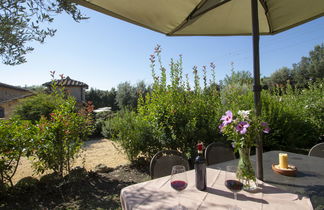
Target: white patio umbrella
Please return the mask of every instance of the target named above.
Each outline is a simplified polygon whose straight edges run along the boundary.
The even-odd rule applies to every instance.
[[[260,80],[259,47],[259,34],[275,34],[293,27],[304,23],[324,15],[324,0],[71,0],[81,5],[100,12],[126,21],[170,36],[216,36],[239,35],[253,35],[253,55],[254,97],[256,114],[261,115],[261,106],[260,95],[261,91]],[[262,150],[262,140],[258,136],[257,143],[257,177],[263,181]]]

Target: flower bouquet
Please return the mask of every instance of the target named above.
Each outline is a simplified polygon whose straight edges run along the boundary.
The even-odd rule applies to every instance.
[[[222,122],[219,126],[220,132],[227,136],[232,142],[234,149],[239,152],[240,158],[238,165],[236,174],[237,178],[243,182],[245,190],[252,190],[256,188],[255,180],[256,181],[255,175],[250,159],[250,151],[251,147],[255,145],[255,140],[256,136],[261,134],[262,130],[265,133],[269,133],[270,129],[267,123],[259,120],[255,115],[251,115],[249,110],[242,110],[238,111],[236,116],[233,115],[232,111],[228,110],[220,119]]]

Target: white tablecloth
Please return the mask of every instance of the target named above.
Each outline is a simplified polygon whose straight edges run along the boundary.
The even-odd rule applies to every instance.
[[[188,184],[187,188],[182,192],[180,193],[180,203],[187,209],[227,209],[232,206],[236,205],[242,209],[246,209],[251,210],[255,209],[262,210],[272,209],[289,210],[302,210],[313,209],[312,205],[308,197],[301,197],[296,194],[288,193],[268,184],[259,181],[260,191],[256,193],[250,193],[243,191],[239,192],[237,202],[233,198],[233,193],[226,188],[224,184],[225,178],[225,172],[215,169],[207,168],[207,187],[206,191],[200,191],[195,188],[195,175],[193,170],[187,172]],[[129,210],[160,209],[173,209],[178,203],[178,194],[170,185],[170,176],[166,176],[161,178],[133,185],[123,188],[121,192],[121,201],[123,209]]]

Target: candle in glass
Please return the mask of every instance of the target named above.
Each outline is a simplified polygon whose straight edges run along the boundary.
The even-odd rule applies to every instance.
[[[283,169],[287,169],[288,167],[288,154],[284,153],[279,153],[279,167]]]

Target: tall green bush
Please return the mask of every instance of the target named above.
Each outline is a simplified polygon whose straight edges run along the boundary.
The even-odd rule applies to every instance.
[[[252,89],[252,84],[250,83],[244,83],[240,84],[234,83],[224,86],[221,90],[221,99],[222,105],[221,103],[221,108],[223,111],[231,110],[236,113],[239,110],[253,110],[254,108],[254,95]]]
[[[93,111],[93,104],[89,102],[87,107],[77,107],[75,98],[71,96],[66,95],[64,87],[58,87],[57,80],[54,79],[55,75],[55,71],[51,71],[51,75],[53,79],[51,85],[51,96],[62,102],[55,107],[55,109],[49,115],[49,117],[42,115],[37,124],[39,131],[36,136],[37,141],[36,146],[37,144],[34,154],[37,157],[34,163],[34,166],[37,173],[42,173],[46,170],[51,169],[58,173],[62,177],[65,172],[69,173],[71,168],[71,163],[79,151],[82,144],[86,137],[91,134],[93,128],[93,124],[91,112]],[[64,79],[64,75],[60,75],[62,79]]]
[[[54,92],[50,95],[60,102],[55,107],[48,117],[42,115],[38,122],[36,118],[34,124],[29,120],[22,120],[18,118],[14,118],[7,120],[0,120],[0,190],[2,191],[8,183],[13,186],[12,179],[16,171],[21,157],[24,156],[28,157],[32,155],[36,157],[34,163],[36,172],[41,173],[50,168],[62,176],[66,172],[70,172],[71,162],[79,151],[83,141],[91,133],[93,126],[92,115],[93,105],[91,104],[85,108],[76,109],[76,102],[74,98],[65,96],[63,91],[57,91],[54,83],[53,88]]]
[[[48,118],[50,117],[49,114],[53,112],[53,110],[57,108],[60,104],[64,103],[64,99],[63,98],[56,95],[50,94],[40,93],[36,95],[22,100],[20,104],[19,103],[15,109],[14,114],[21,119],[26,120],[30,120],[34,122],[40,120],[41,116],[44,116]]]
[[[184,78],[182,71],[182,58],[180,57],[178,61],[171,60],[169,75],[170,75],[169,82],[167,82],[167,70],[162,66],[159,47],[151,58],[151,65],[154,82],[152,86],[152,92],[143,97],[139,97],[137,113],[133,112],[127,112],[123,115],[119,115],[106,123],[106,130],[110,130],[114,139],[119,139],[129,155],[130,159],[135,159],[140,155],[147,157],[151,157],[158,151],[164,149],[172,149],[179,150],[191,157],[195,154],[195,146],[200,140],[207,143],[219,140],[220,136],[216,125],[221,115],[220,108],[220,101],[219,92],[216,85],[207,85],[206,67],[203,67],[203,87],[201,87],[197,67],[193,68],[194,80],[194,85],[192,88],[188,79]],[[160,72],[157,76],[156,66],[158,66]],[[215,66],[211,65],[212,71],[214,71]],[[215,84],[214,79],[209,84]],[[155,58],[159,59],[156,62]]]
[[[21,157],[24,156],[30,156],[34,150],[35,142],[35,135],[37,132],[39,130],[28,121],[24,121],[17,119],[11,119],[9,120],[0,120],[0,185],[9,183],[12,187],[13,184],[12,179],[15,174]]]
[[[50,168],[62,176],[66,172],[70,173],[71,163],[79,151],[82,144],[85,139],[92,131],[92,124],[90,116],[86,113],[76,113],[75,110],[76,102],[74,98],[70,97],[65,100],[65,102],[55,109],[50,115],[50,120],[42,116],[38,124],[40,131],[37,136],[37,148],[35,151],[35,155],[37,158],[34,164],[37,172],[41,173]]]
[[[324,102],[323,79],[316,82],[307,84],[308,88],[302,89],[294,89],[289,83],[282,88],[274,88],[270,90],[264,90],[261,92],[262,110],[262,119],[270,124],[271,132],[264,136],[264,150],[272,150],[277,149],[291,151],[296,151],[296,149],[306,149],[311,147],[317,142],[318,138],[323,133],[324,107]],[[227,77],[229,81],[236,81],[234,82],[227,82],[225,86],[222,87],[221,92],[222,109],[225,111],[230,109],[236,112],[241,109],[246,110],[254,110],[254,95],[252,89],[252,85],[251,81],[238,83],[235,79],[238,74],[232,72],[232,75]]]
[[[182,74],[182,57],[177,60],[171,60],[169,72],[161,63],[160,49],[158,46],[150,59],[153,79],[152,91],[144,97],[139,97],[137,111],[124,111],[118,114],[113,118],[104,123],[104,136],[120,141],[131,161],[141,156],[151,158],[158,150],[169,149],[178,150],[186,154],[190,158],[194,156],[196,143],[201,140],[207,144],[214,141],[221,141],[226,139],[219,132],[220,119],[222,114],[228,110],[235,112],[239,110],[254,110],[254,94],[252,90],[252,84],[251,75],[247,72],[232,72],[220,87],[215,83],[215,65],[211,65],[212,79],[207,83],[207,68],[203,66],[202,75],[198,74],[197,66],[193,68],[194,82],[190,83],[187,75]],[[261,94],[262,104],[262,113],[261,120],[269,123],[271,129],[270,133],[264,136],[264,150],[280,149],[293,152],[297,148],[307,149],[317,142],[318,137],[324,133],[323,129],[324,116],[323,79],[316,83],[310,84],[304,90],[294,89],[288,84],[282,89],[263,90]]]
[[[91,135],[91,137],[99,137],[106,136],[108,138],[110,138],[109,133],[108,136],[104,135],[106,134],[106,131],[101,130],[106,127],[104,125],[106,121],[107,121],[115,116],[115,112],[109,111],[105,111],[103,112],[95,113],[94,116],[94,127],[93,131]]]
[[[324,93],[323,88],[323,81],[318,81],[317,83],[309,84],[309,88],[301,90],[297,89],[293,89],[288,83],[284,88],[278,88],[270,90],[263,90],[261,94],[262,108],[262,112],[261,116],[264,121],[268,122],[271,128],[271,132],[264,136],[264,150],[272,150],[277,149],[295,151],[295,149],[306,149],[312,147],[317,141],[319,136],[323,133],[324,105],[323,97]],[[241,84],[233,83],[222,88],[221,92],[222,108],[224,111],[229,110],[236,112],[241,109],[246,110],[254,110],[254,95],[252,89],[252,84],[246,83]]]
[[[123,110],[118,112],[115,117],[106,121],[103,127],[103,135],[108,138],[111,138],[120,142],[126,153],[128,158],[131,160],[134,160],[141,155],[145,157],[152,155],[152,153],[156,152],[158,147],[154,141],[155,139],[149,122],[144,120],[140,117],[133,111],[127,110]]]
[[[287,150],[297,148],[301,148],[306,149],[311,147],[318,141],[318,137],[324,132],[323,128],[324,116],[323,114],[324,110],[324,101],[323,97],[324,93],[323,84],[323,79],[313,84],[309,84],[309,88],[301,90],[297,89],[292,89],[289,84],[284,90],[277,88],[275,93],[266,91],[262,95],[262,102],[263,106],[262,114],[268,121],[271,124],[272,132],[265,137],[265,146],[271,149],[280,149]]]

